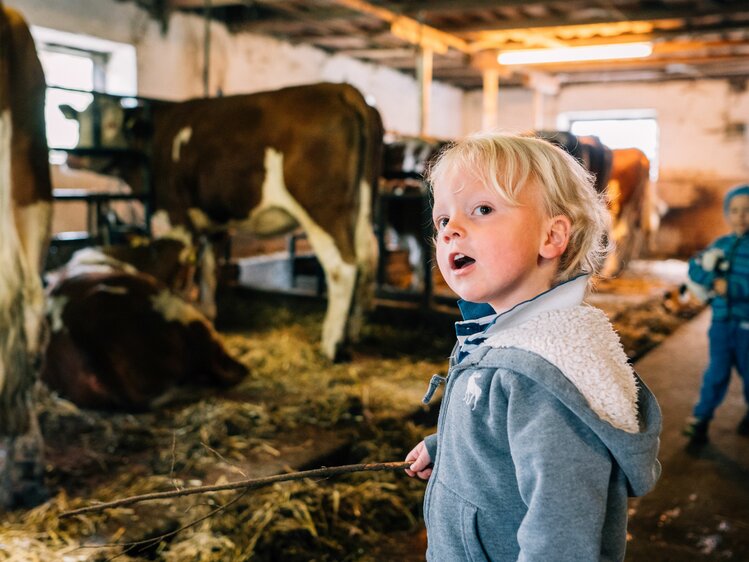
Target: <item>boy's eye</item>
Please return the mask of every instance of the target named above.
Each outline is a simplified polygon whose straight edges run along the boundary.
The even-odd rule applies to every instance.
[[[439,217],[435,219],[434,223],[437,230],[441,230],[446,226],[449,221],[449,217]]]
[[[474,211],[476,214],[481,215],[487,215],[493,212],[493,208],[487,205],[479,205]]]

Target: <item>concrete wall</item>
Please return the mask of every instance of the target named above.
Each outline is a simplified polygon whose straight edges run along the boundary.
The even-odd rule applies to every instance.
[[[405,74],[345,57],[333,56],[313,47],[292,45],[262,35],[246,33],[232,34],[221,24],[213,23],[211,30],[210,95],[244,93],[275,89],[291,85],[324,81],[349,82],[357,87],[372,100],[381,112],[386,129],[406,134],[418,134],[418,86],[415,80]],[[200,17],[173,13],[165,36],[159,25],[133,3],[123,3],[110,0],[13,0],[6,3],[22,12],[30,24],[132,44],[136,47],[138,64],[138,92],[143,96],[179,100],[203,95],[203,49],[204,23]],[[462,91],[449,85],[434,83],[432,93],[434,109],[429,131],[432,136],[454,137],[462,134]]]

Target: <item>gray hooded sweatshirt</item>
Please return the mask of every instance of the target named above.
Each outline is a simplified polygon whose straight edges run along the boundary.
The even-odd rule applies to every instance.
[[[424,512],[428,535],[428,561],[511,561],[566,562],[623,560],[626,549],[627,497],[643,495],[653,487],[661,472],[657,456],[662,417],[654,396],[634,372],[609,321],[600,310],[581,304],[588,278],[580,277],[490,319],[492,325],[472,339],[480,342],[471,349],[470,338],[462,346],[471,350],[459,363],[455,354],[451,360],[436,433],[425,440],[435,466],[425,493]]]

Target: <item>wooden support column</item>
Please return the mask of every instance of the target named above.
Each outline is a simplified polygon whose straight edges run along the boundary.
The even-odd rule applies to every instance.
[[[498,126],[498,99],[499,77],[498,69],[494,68],[486,68],[482,70],[483,87],[482,130],[487,131],[495,130]]]
[[[533,128],[536,130],[544,130],[545,98],[543,91],[536,89],[533,94]]]
[[[204,46],[203,87],[203,93],[204,97],[210,97],[210,64],[211,42],[211,16],[212,0],[204,0]]]
[[[537,130],[541,130],[545,128],[546,122],[546,103],[549,97],[558,95],[560,88],[560,84],[557,78],[552,75],[535,71],[527,71],[524,77],[524,81],[525,85],[533,90],[533,127]]]
[[[428,136],[429,132],[430,110],[431,98],[431,89],[433,70],[433,51],[430,47],[422,46],[419,49],[419,57],[417,63],[417,78],[420,90],[419,99],[419,134],[422,136]]]

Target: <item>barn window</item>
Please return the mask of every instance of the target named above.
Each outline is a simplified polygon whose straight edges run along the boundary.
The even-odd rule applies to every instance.
[[[79,140],[78,124],[64,116],[59,108],[60,104],[67,104],[79,111],[83,111],[93,100],[93,96],[85,92],[96,91],[128,96],[136,94],[137,86],[135,48],[131,45],[39,27],[32,27],[31,31],[36,43],[38,54],[43,67],[48,87],[47,91],[45,115],[47,127],[47,136],[50,147],[75,147]],[[52,151],[50,157],[51,163],[58,163],[64,160],[64,155]]]
[[[560,129],[568,130],[575,135],[597,135],[602,142],[611,148],[637,148],[643,151],[650,161],[650,176],[653,181],[657,180],[658,174],[658,146],[659,134],[658,123],[653,111],[629,111],[625,112],[582,112],[568,113],[561,115],[558,124]]]

